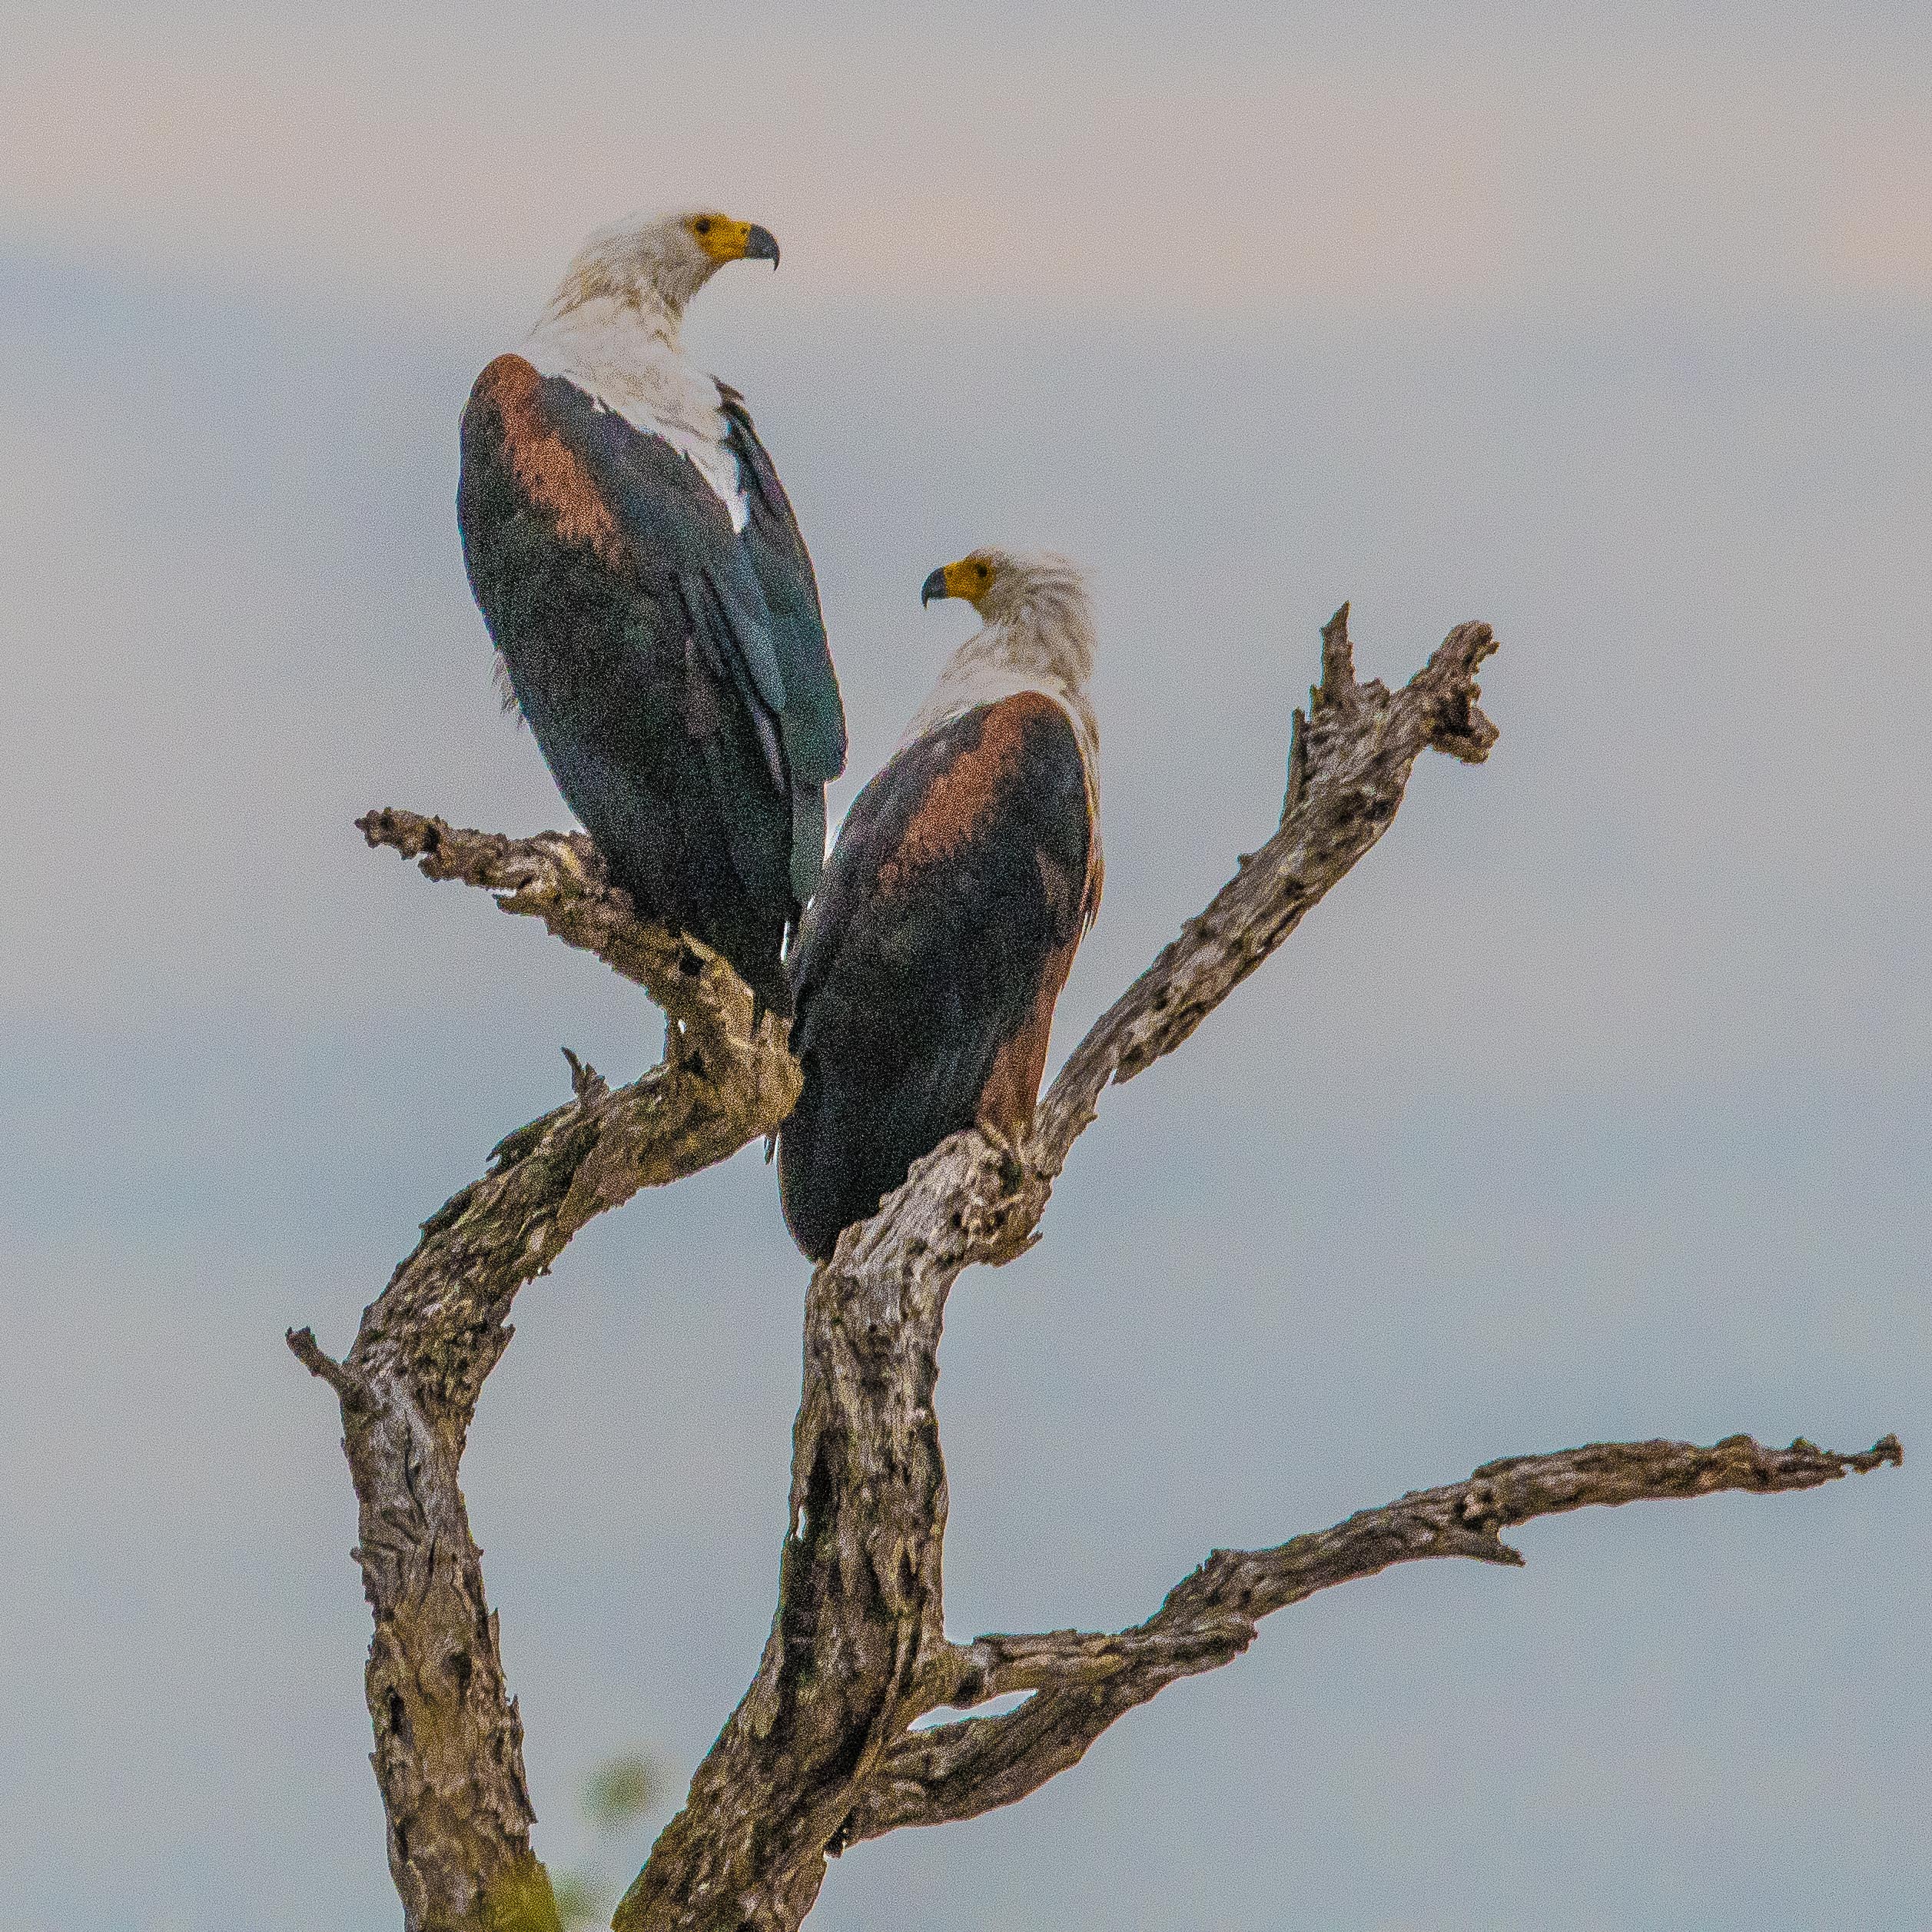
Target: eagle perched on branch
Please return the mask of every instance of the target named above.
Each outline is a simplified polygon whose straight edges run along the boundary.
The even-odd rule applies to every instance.
[[[872,1213],[919,1157],[977,1122],[1016,1142],[1032,1124],[1055,1003],[1101,893],[1097,728],[1087,695],[1095,635],[1080,576],[1063,558],[980,549],[928,577],[921,596],[971,601],[984,623],[955,652],[891,760],[858,795],[845,819],[789,961],[795,1010],[790,1041],[804,1072],[802,1095],[778,1135],[779,1183],[788,1227],[808,1257],[828,1258],[844,1227]]]
[[[691,933],[723,954],[765,1006],[789,1011],[782,947],[816,888],[825,857],[825,785],[843,768],[846,730],[811,563],[787,498],[739,393],[697,370],[679,344],[685,306],[725,262],[779,258],[768,231],[712,211],[619,223],[587,241],[521,352],[498,356],[479,376],[463,417],[458,518],[468,573],[512,693],[559,786],[642,917]]]

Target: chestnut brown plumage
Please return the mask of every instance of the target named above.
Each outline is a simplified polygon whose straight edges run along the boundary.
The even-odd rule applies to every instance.
[[[845,822],[791,961],[794,1049],[805,1075],[802,1099],[779,1135],[779,1178],[788,1225],[808,1256],[825,1259],[845,1227],[871,1213],[920,1156],[975,1122],[1016,1141],[1031,1124],[1056,1002],[1101,889],[1095,730],[1084,688],[1091,665],[1092,628],[1077,576],[1062,559],[982,551],[928,578],[925,596],[968,596],[987,622],[958,652],[895,755],[858,795]]]

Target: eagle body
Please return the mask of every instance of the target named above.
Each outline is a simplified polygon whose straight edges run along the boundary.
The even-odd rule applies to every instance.
[[[848,815],[790,962],[795,1014],[791,1040],[805,1074],[801,1100],[778,1135],[780,1190],[788,1227],[808,1256],[825,1259],[844,1227],[871,1214],[918,1158],[975,1122],[1015,1141],[1031,1126],[1056,1001],[1099,898],[1101,877],[1094,733],[1084,695],[1084,660],[1071,681],[1031,651],[1033,610],[1018,604],[1004,638],[984,632],[965,648],[891,759],[861,792]],[[1054,559],[1057,616],[1085,622],[1076,578]],[[1031,559],[1004,559],[1015,578]]]
[[[497,357],[480,375],[463,417],[458,519],[470,582],[512,692],[566,798],[642,916],[691,933],[724,954],[765,1004],[788,1008],[781,949],[816,885],[824,855],[824,785],[843,767],[845,730],[810,562],[785,496],[739,393],[695,370],[677,347],[678,281],[636,238],[649,238],[679,266],[677,223],[661,223],[593,241],[523,352]]]

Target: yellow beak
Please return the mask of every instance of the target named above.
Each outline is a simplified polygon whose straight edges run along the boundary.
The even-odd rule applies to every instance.
[[[705,217],[706,225],[702,231],[693,229],[697,240],[706,253],[721,263],[745,259],[768,260],[775,265],[779,259],[778,245],[769,231],[761,226],[720,216]]]

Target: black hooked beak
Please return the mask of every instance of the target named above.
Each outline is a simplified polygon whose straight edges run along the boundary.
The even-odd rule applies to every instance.
[[[769,260],[775,266],[781,257],[778,244],[771,232],[762,226],[753,224],[749,229],[745,244],[744,258],[747,260]]]
[[[933,570],[925,581],[921,587],[921,600],[922,609],[936,598],[944,599],[949,595],[947,587],[945,568],[942,566]]]

